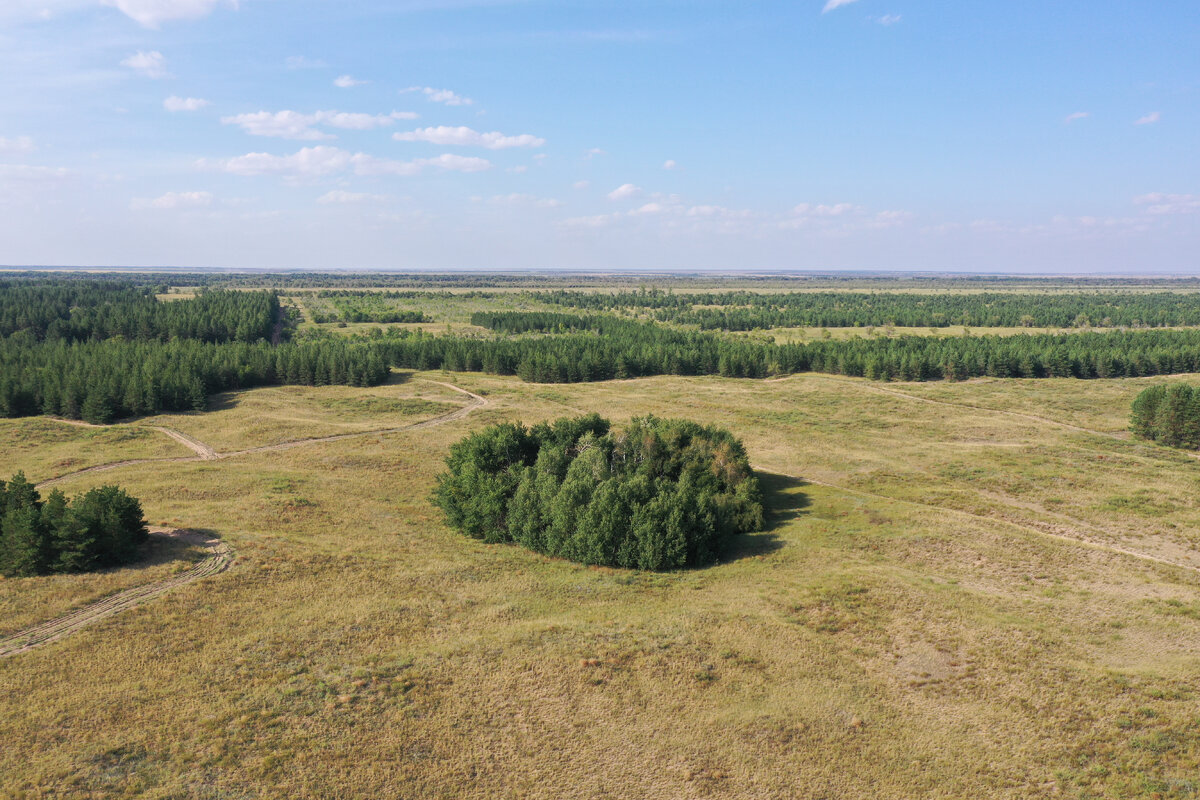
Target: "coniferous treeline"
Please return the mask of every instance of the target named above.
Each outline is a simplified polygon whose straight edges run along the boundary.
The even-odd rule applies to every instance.
[[[682,420],[636,419],[621,433],[611,433],[609,422],[595,415],[562,419],[528,429],[519,424],[496,424],[453,445],[447,460],[448,471],[439,477],[433,500],[444,510],[448,524],[468,535],[489,542],[517,542],[537,552],[584,563],[662,571],[713,563],[732,536],[762,529],[764,518],[760,488],[741,443],[726,431]]]
[[[102,424],[117,418],[169,411],[204,410],[209,393],[279,384],[342,385],[368,386],[382,383],[388,376],[387,353],[368,343],[334,339],[273,345],[266,342],[213,344],[192,340],[175,340],[168,342],[131,342],[120,340],[78,343],[55,342],[33,343],[13,337],[0,341],[0,414],[10,417],[43,414],[83,419]]]
[[[1193,386],[1181,383],[1151,386],[1141,392],[1133,402],[1131,412],[1131,430],[1139,437],[1155,441],[1168,446],[1195,450],[1200,448],[1200,390]]]
[[[129,563],[136,558],[139,546],[145,542],[148,534],[139,501],[115,486],[103,486],[69,500],[57,488],[43,501],[35,487],[25,479],[23,473],[17,473],[9,482],[0,481],[0,573],[7,577],[24,577],[54,573],[79,572]]]
[[[847,292],[762,293],[741,291],[713,293],[674,293],[655,290],[601,293],[565,291],[530,292],[528,296],[541,302],[596,311],[650,312],[656,320],[699,326],[703,330],[741,331],[779,327],[847,327],[893,325],[905,327],[943,327],[954,325],[985,327],[1151,327],[1200,325],[1200,294],[1163,292],[1145,293],[941,293],[935,294]]]
[[[122,281],[5,281],[0,281],[0,337],[23,333],[37,340],[88,341],[118,337],[141,341],[179,339],[191,339],[208,342],[250,342],[270,338],[279,312],[279,301],[273,292],[216,290],[202,292],[194,298],[159,302],[150,287],[138,287]]]
[[[809,371],[890,380],[960,380],[979,376],[1036,378],[1053,377],[1099,378],[1130,377],[1200,371],[1200,330],[1150,330],[1007,336],[922,337],[918,336],[820,341],[780,345],[611,317],[510,312],[475,316],[475,321],[504,331],[548,333],[541,336],[482,338],[447,337],[397,330],[377,340],[387,348],[391,362],[399,367],[512,374],[533,382],[579,382],[654,375],[714,375],[755,378]]]

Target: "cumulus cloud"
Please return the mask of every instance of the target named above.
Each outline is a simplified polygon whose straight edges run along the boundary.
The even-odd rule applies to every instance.
[[[246,134],[297,140],[326,140],[336,138],[333,134],[317,129],[317,125],[346,130],[369,130],[390,125],[399,119],[410,119],[417,115],[407,112],[395,112],[385,115],[378,115],[332,111],[320,111],[309,114],[288,110],[276,112],[263,111],[223,117],[221,123],[241,127]]]
[[[1154,215],[1168,215],[1200,212],[1200,195],[1185,194],[1150,193],[1134,198],[1134,204],[1145,206],[1145,212]]]
[[[1073,122],[1085,119],[1090,117],[1090,112],[1081,111],[1070,114],[1064,119],[1064,123],[1069,124]]]
[[[1157,123],[1161,118],[1161,112],[1154,111],[1136,120],[1134,124],[1137,125],[1145,125]]]
[[[153,199],[146,199],[136,198],[131,201],[131,209],[148,209],[165,210],[199,208],[207,207],[212,204],[213,196],[210,192],[203,191],[177,192],[171,191]]]
[[[554,208],[563,205],[559,200],[552,198],[542,198],[530,194],[513,193],[505,195],[494,195],[488,201],[494,205],[517,206],[530,206],[542,208]]]
[[[502,149],[518,147],[539,147],[545,144],[544,139],[528,134],[509,136],[496,132],[483,133],[464,126],[455,127],[447,126],[438,126],[397,133],[392,136],[396,141],[415,142],[425,142],[445,146],[476,146],[491,149]]]
[[[475,104],[472,99],[461,96],[450,90],[446,89],[436,89],[432,87],[416,87],[414,86],[401,90],[401,93],[419,92],[425,95],[429,101],[444,104],[448,106],[469,106]]]
[[[574,189],[581,190],[586,189],[590,187],[591,185],[590,181],[586,180],[579,180],[572,184]]]
[[[163,104],[165,109],[172,112],[196,111],[201,109],[211,104],[208,100],[197,98],[182,98],[174,95],[165,99]]]
[[[856,2],[858,0],[828,0],[823,8],[822,13],[826,13],[846,5]]]
[[[667,159],[663,165],[663,169],[668,170],[672,170],[677,168],[677,162],[672,159]]]
[[[49,167],[19,164],[0,164],[0,179],[10,179],[30,181],[58,180],[66,177],[71,174],[68,169],[60,167]]]
[[[609,199],[614,201],[631,198],[641,193],[642,189],[634,184],[626,183],[616,188],[607,195]]]
[[[0,137],[0,153],[25,153],[32,152],[35,148],[33,139],[28,136],[18,136],[9,138],[5,137]]]
[[[323,61],[319,59],[311,59],[304,56],[291,56],[285,59],[285,65],[289,70],[311,69],[324,68],[328,65]]]
[[[584,159],[589,160],[595,157],[607,155],[606,151],[600,148],[591,148],[585,152]]]
[[[320,145],[303,148],[293,154],[280,156],[266,153],[251,153],[213,163],[202,161],[200,167],[214,166],[228,173],[245,176],[278,175],[294,178],[320,178],[352,169],[357,175],[382,175],[405,176],[419,174],[426,166],[450,171],[477,172],[488,169],[493,165],[485,159],[446,154],[433,158],[399,161],[379,158],[362,153],[353,154],[335,147]]]
[[[122,60],[119,64],[153,79],[160,79],[169,77],[169,73],[166,68],[166,60],[160,51],[140,51]]]
[[[390,198],[386,195],[363,193],[357,193],[341,190],[333,190],[317,198],[316,202],[320,204],[353,204],[386,202]]]
[[[350,88],[369,83],[369,81],[356,79],[349,75],[341,75],[332,82],[336,87],[343,88]]]
[[[211,13],[222,0],[102,0],[103,5],[116,8],[145,27],[155,29],[163,22],[178,20],[192,20],[201,18]],[[237,8],[237,0],[229,0],[228,5]]]

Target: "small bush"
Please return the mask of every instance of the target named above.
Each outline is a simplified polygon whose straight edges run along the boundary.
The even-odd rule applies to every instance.
[[[583,563],[653,570],[700,566],[714,562],[726,542],[735,535],[761,529],[764,516],[760,488],[741,443],[726,431],[681,420],[664,420],[650,416],[633,420],[626,430],[613,434],[608,421],[594,414],[526,428],[519,424],[497,424],[454,444],[447,459],[448,471],[439,477],[433,499],[452,527],[485,542],[517,542],[535,551]]]

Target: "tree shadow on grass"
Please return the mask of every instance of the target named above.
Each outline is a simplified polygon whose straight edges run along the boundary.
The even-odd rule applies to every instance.
[[[389,373],[384,385],[398,385],[408,383],[414,374],[414,370],[404,370],[392,368]]]
[[[808,485],[804,480],[795,477],[756,470],[763,494],[766,524],[762,531],[736,537],[727,547],[723,560],[728,561],[769,554],[781,549],[784,543],[778,534],[780,530],[801,517],[812,503],[808,494],[800,489]]]
[[[141,547],[139,559],[124,566],[124,568],[140,568],[178,561],[193,562],[209,555],[197,549],[208,541],[220,538],[214,530],[199,528],[188,528],[186,535],[174,535],[156,530],[151,531],[145,544]]]

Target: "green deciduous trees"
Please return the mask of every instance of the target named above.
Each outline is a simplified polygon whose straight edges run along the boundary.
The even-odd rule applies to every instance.
[[[607,421],[594,414],[528,428],[506,423],[477,432],[453,446],[447,461],[448,471],[439,477],[433,500],[444,511],[447,522],[467,535],[490,542],[515,541],[535,551],[580,562],[652,570],[665,570],[713,563],[730,537],[762,528],[764,517],[760,490],[741,443],[726,431],[681,420],[635,419],[624,431],[612,432]]]

